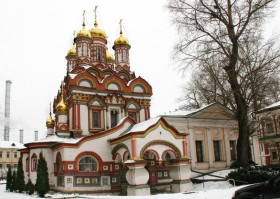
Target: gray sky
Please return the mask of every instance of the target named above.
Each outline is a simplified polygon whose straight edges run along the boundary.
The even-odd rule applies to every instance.
[[[151,113],[152,117],[171,111],[178,107],[177,99],[180,95],[183,82],[182,75],[175,70],[175,65],[171,58],[173,47],[176,41],[176,27],[172,26],[170,14],[166,8],[166,0],[42,0],[0,0],[0,54],[1,58],[0,69],[0,124],[4,113],[5,81],[9,79],[13,82],[11,92],[11,140],[19,141],[19,129],[24,129],[24,142],[34,141],[34,130],[39,130],[39,138],[44,138],[46,130],[45,123],[48,116],[49,104],[53,99],[66,72],[66,62],[65,58],[67,51],[71,48],[73,37],[73,31],[81,30],[83,10],[86,10],[86,21],[87,29],[91,29],[94,23],[93,14],[94,6],[98,4],[98,12],[97,12],[99,27],[105,31],[108,37],[109,52],[113,53],[112,44],[119,35],[119,20],[123,18],[124,36],[128,38],[131,45],[130,56],[131,70],[148,81],[153,86],[153,91]],[[279,33],[279,9],[277,8],[275,17],[266,28],[268,36],[273,32]],[[0,140],[3,140],[3,120],[0,129]]]
[[[148,81],[153,88],[151,115],[155,116],[177,108],[177,99],[180,94],[182,81],[181,75],[176,71],[171,56],[173,46],[176,40],[176,29],[171,22],[169,13],[165,6],[167,1],[163,0],[87,0],[80,1],[76,0],[50,0],[46,1],[30,0],[11,0],[7,1],[1,0],[0,15],[0,53],[1,57],[0,90],[0,114],[4,114],[5,83],[8,79],[12,81],[11,94],[11,140],[19,141],[19,129],[24,129],[24,141],[34,141],[34,130],[39,130],[39,138],[44,137],[46,130],[45,123],[49,110],[49,104],[53,99],[66,72],[66,62],[65,57],[72,44],[73,32],[81,29],[83,10],[86,10],[86,23],[87,29],[91,29],[94,23],[93,14],[94,6],[98,5],[97,15],[99,27],[105,31],[108,37],[109,52],[113,53],[112,44],[119,35],[119,20],[123,18],[124,36],[129,39],[131,46],[130,54],[131,70]],[[3,139],[3,126],[1,126],[1,139]]]

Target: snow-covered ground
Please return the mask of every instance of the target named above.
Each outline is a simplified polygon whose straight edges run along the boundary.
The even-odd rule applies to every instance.
[[[108,199],[164,199],[172,198],[181,199],[230,199],[233,194],[235,190],[236,190],[242,187],[234,187],[226,181],[219,181],[217,182],[205,182],[203,186],[203,184],[194,184],[192,192],[185,193],[165,194],[160,194],[148,196],[129,196],[131,197],[123,196],[117,196],[101,195],[67,194],[52,194],[54,195],[47,194],[46,196],[49,198],[63,198],[68,197],[79,198],[79,195],[81,198]],[[5,188],[5,184],[1,184],[0,180],[0,199],[30,199],[39,197],[36,195],[28,196],[30,195],[16,193],[6,192]],[[225,169],[224,171],[219,171],[211,174],[219,176],[223,177],[226,176],[229,171]],[[205,176],[205,179],[213,178]]]

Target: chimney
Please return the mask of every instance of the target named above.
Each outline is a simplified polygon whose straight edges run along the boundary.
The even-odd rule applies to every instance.
[[[38,131],[34,131],[35,133],[35,141],[38,141]]]
[[[10,119],[10,100],[11,86],[11,82],[12,84],[11,80],[6,80],[6,84],[5,101],[5,119],[4,136],[4,141],[9,141],[10,134],[9,130],[10,132],[10,125],[9,127]]]
[[[23,129],[20,129],[20,143],[24,144],[23,143]]]

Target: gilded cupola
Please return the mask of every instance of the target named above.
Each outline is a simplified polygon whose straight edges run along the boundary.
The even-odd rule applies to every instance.
[[[61,99],[59,103],[57,104],[56,109],[57,113],[66,113],[67,111],[67,106],[64,100],[64,96],[63,92],[64,93],[63,85],[62,83],[61,98]]]
[[[96,15],[97,9],[98,6],[95,6],[94,13],[95,17],[94,28],[89,31],[93,39],[94,38],[101,38],[107,41],[107,37],[105,31],[102,31],[104,30],[98,28],[97,17],[97,13]]]
[[[119,25],[120,23],[120,35],[114,42],[113,50],[114,48],[115,50],[114,46],[115,48],[115,45],[124,44],[129,46],[130,48],[130,46],[129,42],[127,38],[123,37],[122,24],[122,20],[121,18]]]
[[[75,36],[78,37],[86,37],[91,38],[91,35],[89,31],[87,29],[86,31],[85,18],[85,10],[83,14],[83,19],[82,30],[78,31],[77,35]]]
[[[46,124],[47,128],[54,128],[55,122],[52,117],[51,114],[50,112],[49,117],[46,121]]]
[[[124,37],[123,38],[123,34],[121,30],[120,32],[120,34],[119,38],[118,38],[114,41],[114,45],[121,44],[125,44],[130,45],[128,39]]]
[[[94,27],[94,28],[89,31],[91,35],[92,38],[101,38],[107,41],[107,37],[105,31],[102,31],[104,30],[98,28],[98,24],[95,20]]]
[[[83,23],[82,28],[82,30],[78,31],[77,35],[75,36],[78,37],[89,37],[90,38],[91,36],[90,32],[87,30],[86,29],[85,23]]]
[[[68,50],[67,56],[76,55],[76,47],[74,41],[72,47],[69,51]]]
[[[113,61],[115,60],[113,54],[112,54],[108,51],[108,47],[106,47],[106,60]]]
[[[50,104],[50,110],[49,117],[46,121],[46,127],[49,128],[54,128],[55,124],[55,120],[53,120],[51,112],[51,102]]]

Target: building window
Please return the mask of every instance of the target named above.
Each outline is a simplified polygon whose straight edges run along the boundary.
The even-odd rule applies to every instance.
[[[201,141],[196,141],[196,148],[197,162],[203,162],[204,161],[203,158],[203,142]]]
[[[221,146],[220,141],[213,141],[214,149],[215,162],[216,161],[221,161]]]
[[[214,150],[215,161],[221,161],[221,142],[217,140],[215,140],[214,142],[213,140]]]
[[[102,176],[101,179],[102,185],[110,185],[110,177],[108,176]]]
[[[75,186],[100,186],[100,178],[98,177],[94,177],[88,176],[86,177],[82,176],[78,176],[80,177],[75,177],[74,180]]]
[[[58,176],[57,179],[57,186],[65,187],[64,186],[64,176]]]
[[[271,154],[272,160],[278,160],[277,152],[276,151],[272,151]]]
[[[0,158],[2,158],[2,156],[3,152],[1,150],[0,152]]]
[[[78,169],[79,171],[88,172],[96,172],[98,167],[98,164],[96,159],[92,156],[84,156],[86,157],[82,157],[79,161],[78,165]]]
[[[17,168],[17,164],[14,164],[14,168]]]
[[[10,158],[10,152],[8,150],[6,153],[6,157],[9,158]]]
[[[17,152],[14,152],[14,158],[17,158]]]
[[[98,49],[98,61],[101,61],[101,50],[99,46]]]
[[[101,119],[100,114],[100,110],[93,110],[92,113],[92,128],[100,128],[101,124],[100,126],[100,117]]]
[[[111,128],[116,126],[118,123],[118,111],[116,110],[112,110],[111,113]]]
[[[36,171],[37,169],[37,155],[35,154],[33,154],[31,158],[31,171]]]
[[[0,169],[4,168],[3,167],[2,163],[1,165],[0,163]]]
[[[266,123],[266,129],[268,134],[274,133],[273,132],[273,124],[272,123],[268,123],[267,125]]]
[[[236,160],[236,142],[234,140],[230,140],[230,148],[231,160]]]

